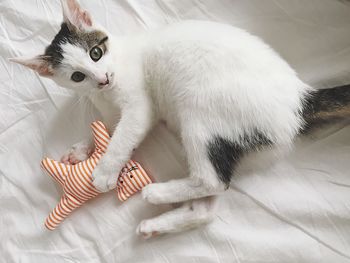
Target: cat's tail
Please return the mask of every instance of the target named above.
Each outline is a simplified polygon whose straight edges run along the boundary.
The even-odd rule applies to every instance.
[[[305,122],[302,132],[304,134],[328,124],[333,124],[333,123],[345,120],[350,120],[350,85],[346,85],[340,86],[334,88],[322,89],[311,92],[305,100],[302,115]]]

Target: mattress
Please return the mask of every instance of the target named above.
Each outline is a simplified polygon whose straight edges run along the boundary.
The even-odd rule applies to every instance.
[[[73,143],[89,135],[89,122],[99,117],[91,104],[72,93],[20,66],[10,63],[7,58],[41,53],[59,28],[62,19],[60,1],[20,0],[1,0],[0,5],[0,222],[0,262],[174,262],[224,262],[350,262],[350,125],[343,123],[315,137],[298,142],[292,153],[265,171],[234,178],[234,188],[220,195],[219,208],[212,223],[189,231],[144,240],[135,234],[136,226],[141,220],[155,216],[169,209],[167,205],[159,206],[148,204],[137,195],[122,203],[116,198],[115,192],[110,192],[91,201],[76,211],[55,231],[45,229],[44,220],[59,199],[62,191],[40,168],[40,160],[46,155],[57,159]],[[304,81],[317,88],[324,88],[350,83],[350,2],[345,0],[244,0],[109,0],[93,1],[81,0],[82,5],[92,12],[93,16],[112,33],[122,35],[140,32],[181,20],[190,19],[218,21],[243,28],[259,36],[274,48],[293,66]],[[137,151],[135,158],[160,181],[187,176],[181,145],[164,127],[158,126],[149,135]]]

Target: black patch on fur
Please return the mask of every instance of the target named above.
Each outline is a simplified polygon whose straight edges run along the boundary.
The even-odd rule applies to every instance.
[[[67,42],[72,43],[73,43],[73,39],[74,39],[66,23],[62,23],[60,31],[57,33],[55,37],[51,43],[46,49],[44,55],[47,56],[47,59],[54,67],[61,63],[61,62],[63,58],[63,54],[62,56],[63,51],[61,47],[61,45],[67,43]]]
[[[346,119],[350,117],[350,85],[346,85],[333,88],[325,89],[318,90],[312,93],[305,99],[304,104],[302,115],[304,119],[305,123],[301,133],[306,133],[314,129],[314,128],[318,128],[324,125],[333,123],[337,121]]]
[[[99,45],[101,45],[105,43],[108,39],[107,35],[106,37],[105,37],[101,40],[100,41],[98,44]]]
[[[53,67],[57,67],[61,63],[63,59],[63,51],[61,46],[66,43],[69,43],[74,45],[79,46],[88,51],[93,47],[97,45],[104,45],[104,53],[106,50],[104,43],[109,39],[102,31],[83,32],[72,29],[66,23],[62,23],[60,31],[56,35],[52,42],[46,49],[44,54],[46,61],[50,62]]]
[[[240,139],[240,143],[233,142],[229,140],[219,136],[215,136],[208,144],[207,148],[208,154],[209,159],[213,166],[220,180],[228,187],[234,170],[243,155],[251,151],[257,150],[263,146],[267,146],[272,145],[272,141],[265,136],[261,132],[257,132],[252,136],[244,136]]]

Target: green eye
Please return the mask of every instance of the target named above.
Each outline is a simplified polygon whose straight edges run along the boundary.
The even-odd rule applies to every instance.
[[[85,78],[85,74],[81,72],[77,71],[73,73],[71,77],[71,81],[72,80],[75,82],[80,82],[84,80]]]
[[[90,54],[91,59],[95,62],[96,62],[102,57],[103,53],[102,49],[98,47],[95,47],[91,49]]]

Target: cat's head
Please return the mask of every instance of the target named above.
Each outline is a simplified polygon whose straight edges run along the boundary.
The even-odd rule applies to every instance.
[[[89,13],[81,8],[79,4],[76,0],[62,0],[63,14],[64,20],[59,31],[51,43],[45,50],[44,54],[29,58],[14,58],[9,60],[19,63],[36,71],[42,76],[53,79],[60,86],[82,92],[89,92],[92,90],[105,90],[112,87],[114,78],[113,63],[112,55],[109,49],[111,38],[107,32],[96,24]]]

